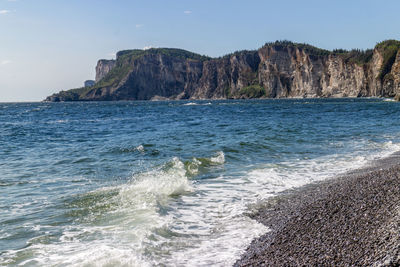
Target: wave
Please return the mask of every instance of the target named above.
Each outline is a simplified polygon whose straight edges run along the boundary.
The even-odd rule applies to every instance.
[[[364,166],[374,159],[384,157],[400,149],[400,145],[391,142],[381,143],[369,143],[366,141],[352,144],[352,150],[346,154],[337,154],[311,158],[299,158],[295,160],[249,166],[234,173],[219,172],[219,176],[207,180],[195,179],[201,174],[223,167],[226,163],[225,153],[219,151],[208,157],[194,157],[190,160],[184,161],[176,157],[160,165],[143,172],[134,174],[128,182],[120,185],[104,187],[73,198],[65,203],[67,213],[63,215],[74,222],[65,226],[59,225],[60,237],[45,235],[31,240],[28,247],[19,251],[9,251],[3,254],[0,264],[5,263],[11,265],[28,265],[109,266],[113,265],[144,266],[165,265],[169,266],[232,265],[253,239],[267,232],[267,228],[244,215],[254,205],[266,198],[293,187],[298,187],[311,182],[329,178],[341,173]],[[374,151],[368,155],[364,151]],[[46,238],[54,238],[51,243]],[[44,225],[38,227],[45,229]]]
[[[201,106],[212,105],[212,104],[211,102],[203,103],[190,102],[188,103],[183,104],[183,106]]]
[[[397,102],[392,98],[384,98],[383,101],[386,102]]]
[[[171,231],[169,226],[173,224],[176,218],[165,211],[170,208],[170,204],[185,195],[192,194],[195,190],[191,179],[195,165],[200,168],[219,165],[224,163],[224,152],[217,152],[215,156],[208,158],[195,158],[185,163],[175,157],[164,164],[144,172],[134,174],[129,182],[121,185],[104,187],[75,197],[64,203],[68,212],[63,215],[74,223],[64,228],[60,226],[61,235],[56,242],[48,242],[46,235],[33,238],[29,242],[29,247],[18,251],[9,251],[4,254],[5,258],[0,263],[30,265],[37,265],[102,266],[107,265],[150,266],[153,260],[149,249],[159,250],[157,244],[170,236],[180,236],[175,231]],[[29,260],[23,260],[25,253],[33,255]],[[45,227],[38,225],[38,229]]]
[[[285,161],[278,164],[266,164],[249,171],[247,177],[254,189],[258,188],[257,193],[257,197],[261,200],[274,195],[285,190],[302,186],[314,182],[329,179],[366,166],[375,160],[387,157],[395,152],[400,151],[400,144],[395,144],[390,141],[382,143],[371,143],[367,145],[363,142],[352,145],[360,147],[367,146],[370,153],[364,152],[361,150],[355,150],[346,154],[337,154],[319,157],[311,159],[299,159],[292,161]]]
[[[204,172],[210,167],[224,164],[225,162],[225,155],[222,151],[218,151],[215,156],[209,158],[205,158],[197,157],[199,158],[194,157],[191,161],[187,161],[184,163],[186,171],[187,171],[187,175],[191,176],[199,174],[200,172]]]

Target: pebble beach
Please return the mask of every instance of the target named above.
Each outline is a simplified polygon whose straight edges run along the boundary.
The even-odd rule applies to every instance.
[[[327,181],[311,184],[295,190],[288,191],[276,197],[271,198],[257,207],[256,211],[249,216],[269,227],[271,231],[252,242],[241,259],[236,262],[234,266],[400,266],[400,231],[400,155],[396,153],[389,157],[374,163],[367,167]]]

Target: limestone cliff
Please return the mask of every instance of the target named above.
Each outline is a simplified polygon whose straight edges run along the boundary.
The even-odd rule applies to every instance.
[[[118,52],[116,60],[100,60],[96,67],[96,82],[94,86],[62,91],[47,98],[48,101],[105,100],[139,100],[162,99],[212,99],[264,97],[269,98],[304,97],[360,97],[375,96],[392,97],[400,92],[400,41],[390,40],[378,44],[373,50],[362,51],[356,50],[349,51],[341,50],[328,51],[304,44],[297,44],[286,41],[270,43],[255,51],[241,51],[218,58],[210,58],[179,49],[170,49],[128,50]]]
[[[108,60],[103,59],[99,60],[96,66],[96,74],[95,81],[98,82],[106,76],[111,70],[115,66],[116,62],[115,60]]]

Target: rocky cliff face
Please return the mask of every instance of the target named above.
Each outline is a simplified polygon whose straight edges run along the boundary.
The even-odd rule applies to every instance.
[[[397,50],[395,61],[393,65],[392,66],[391,71],[384,83],[384,89],[387,91],[391,91],[393,95],[394,94],[399,94],[400,92],[400,49],[398,52]]]
[[[307,45],[288,42],[277,42],[268,44],[256,51],[242,51],[219,58],[212,59],[182,50],[174,49],[159,49],[122,51],[117,54],[117,60],[100,60],[96,68],[96,84],[91,87],[63,91],[47,98],[51,101],[86,100],[130,100],[169,99],[212,99],[260,97],[271,98],[302,97],[355,97],[378,96],[391,97],[400,92],[400,41],[387,41],[379,44],[374,50],[362,51],[327,51]]]
[[[101,59],[103,60],[99,60],[96,66],[96,74],[95,81],[98,82],[102,79],[113,69],[116,64],[116,61],[114,60],[109,60]]]

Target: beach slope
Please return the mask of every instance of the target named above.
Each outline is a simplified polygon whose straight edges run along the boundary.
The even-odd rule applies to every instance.
[[[400,260],[400,159],[399,154],[395,154],[390,157],[376,162],[373,166],[350,173],[321,183],[313,184],[291,191],[270,199],[258,207],[251,217],[268,226],[272,230],[256,240],[254,240],[240,260],[236,262],[235,266],[400,266]]]

